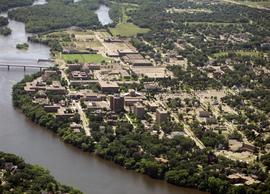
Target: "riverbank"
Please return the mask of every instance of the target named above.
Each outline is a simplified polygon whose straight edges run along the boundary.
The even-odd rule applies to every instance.
[[[32,81],[42,75],[39,73],[35,74],[27,77],[13,87],[13,105],[17,108],[21,110],[29,119],[37,124],[50,130],[57,134],[63,141],[76,147],[86,152],[92,153],[93,152],[102,158],[113,161],[113,162],[126,168],[127,169],[132,169],[156,179],[164,179],[164,175],[161,171],[163,177],[154,175],[156,174],[150,169],[155,167],[150,165],[158,165],[153,161],[145,161],[146,158],[141,160],[142,162],[140,169],[134,169],[131,163],[129,167],[120,163],[119,164],[119,160],[113,160],[106,154],[102,151],[102,147],[100,143],[95,143],[91,137],[87,136],[82,132],[75,132],[69,128],[69,124],[73,122],[73,120],[68,120],[64,119],[60,120],[52,116],[52,114],[46,113],[40,105],[33,103],[31,97],[24,91],[24,87],[26,82]],[[199,191],[189,190],[189,192],[194,193],[200,193]],[[179,188],[180,191],[186,191],[182,188]],[[143,162],[150,162],[148,164]],[[160,163],[161,167],[163,168]]]
[[[62,185],[53,178],[48,171],[36,165],[32,165],[28,164],[22,159],[15,155],[6,153],[0,151],[0,159],[1,157],[0,166],[0,193],[8,193],[12,191],[12,193],[48,193],[46,194],[53,193],[57,193],[61,194],[65,193],[74,194],[82,194],[81,192],[70,187]]]

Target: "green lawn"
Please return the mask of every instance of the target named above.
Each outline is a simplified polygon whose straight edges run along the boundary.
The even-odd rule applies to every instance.
[[[205,24],[214,26],[217,25],[225,26],[232,25],[240,26],[242,23],[233,23],[219,22],[187,22],[184,24],[197,25]]]
[[[108,58],[106,58],[99,54],[64,54],[62,55],[63,59],[67,62],[68,61],[73,61],[77,60],[80,63],[102,63],[100,62],[108,60]]]
[[[113,36],[117,36],[119,35],[128,37],[132,36],[136,36],[139,33],[146,33],[150,30],[146,28],[141,28],[137,26],[132,23],[120,23],[114,28],[110,28],[110,30],[113,35]]]
[[[234,51],[234,53],[235,53],[239,56],[245,57],[246,56],[251,56],[256,58],[261,56],[264,54],[261,52],[251,51],[247,51],[237,50],[239,51]],[[213,57],[216,58],[224,57],[228,56],[228,52],[221,52],[213,54]]]

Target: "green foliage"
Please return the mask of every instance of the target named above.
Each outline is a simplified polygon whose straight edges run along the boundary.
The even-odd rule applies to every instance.
[[[2,27],[8,25],[9,21],[8,23],[8,18],[1,16],[0,17],[0,27]]]
[[[11,34],[12,32],[12,30],[8,27],[0,27],[0,35],[7,36]]]
[[[208,183],[209,189],[211,194],[223,194],[227,192],[228,188],[228,182],[220,179],[218,178],[213,177],[209,177],[208,179]]]
[[[27,50],[29,47],[30,46],[26,43],[20,43],[22,44],[18,44],[17,43],[16,48],[22,50]]]
[[[33,4],[34,0],[22,0],[24,1],[18,0],[0,0],[0,12],[5,11],[9,10],[7,9],[23,6],[28,6]]]
[[[184,186],[187,184],[187,181],[189,174],[187,170],[170,170],[172,171],[168,171],[165,176],[166,181],[175,185]]]
[[[270,153],[266,154],[261,157],[261,160],[265,166],[267,166],[270,170]]]
[[[5,169],[6,171],[1,179],[6,183],[1,185],[0,189],[1,193],[10,193],[11,189],[13,193],[40,193],[44,191],[51,193],[62,193],[79,194],[83,193],[70,187],[62,185],[55,180],[49,173],[48,171],[38,166],[34,165],[27,164],[20,158],[14,155],[0,152],[0,171]],[[6,168],[7,165],[12,165],[11,168]]]
[[[97,0],[87,0],[81,1],[75,4],[73,1],[57,0],[50,0],[48,4],[31,7],[23,8],[16,9],[9,12],[9,17],[22,22],[26,22],[26,28],[27,32],[31,32],[34,33],[47,31],[65,28],[73,26],[94,28],[99,26],[100,24],[98,20],[97,16],[94,12],[98,7],[99,5]]]

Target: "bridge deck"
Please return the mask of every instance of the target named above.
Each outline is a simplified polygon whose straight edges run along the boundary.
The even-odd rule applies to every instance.
[[[0,64],[0,67],[7,67],[9,71],[11,67],[12,69],[12,67],[19,68],[23,68],[25,72],[26,68],[36,68],[40,69],[40,70],[49,68],[49,67],[37,65],[14,65]]]

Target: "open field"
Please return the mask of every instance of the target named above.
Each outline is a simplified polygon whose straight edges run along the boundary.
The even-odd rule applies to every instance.
[[[62,56],[65,61],[78,61],[80,63],[102,63],[100,62],[105,61],[109,59],[107,58],[106,58],[99,54],[63,54]]]
[[[114,37],[115,36],[119,36],[117,35],[124,36],[128,36],[126,37],[134,36],[140,33],[146,33],[150,30],[149,29],[143,28],[141,28],[137,26],[132,23],[120,23],[114,28],[110,28],[110,30]]]
[[[219,26],[226,26],[230,25],[239,26],[242,24],[240,23],[233,23],[219,22],[185,22],[185,24],[193,25],[197,25],[206,24],[210,26],[210,25],[212,26],[216,26],[214,25]]]
[[[245,51],[239,50],[241,51],[235,51],[234,53],[240,56],[246,56],[259,57],[263,55],[265,53],[253,51]],[[225,57],[228,56],[228,52],[221,52],[213,54],[213,58]]]
[[[211,13],[213,12],[209,9],[183,9],[171,8],[166,10],[168,11],[166,12],[171,13],[192,13],[190,14],[195,13]]]

